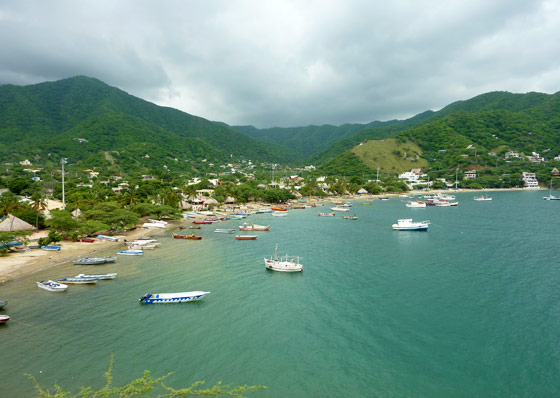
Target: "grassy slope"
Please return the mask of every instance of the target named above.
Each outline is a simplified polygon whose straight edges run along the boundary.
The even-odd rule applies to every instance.
[[[363,163],[373,170],[379,167],[381,172],[386,173],[394,173],[406,171],[415,168],[427,168],[428,162],[424,159],[420,158],[422,151],[419,146],[410,141],[401,142],[392,138],[381,140],[371,140],[355,147],[351,151],[362,160]]]

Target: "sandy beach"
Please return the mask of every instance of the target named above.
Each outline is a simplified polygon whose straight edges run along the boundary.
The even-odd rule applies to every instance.
[[[110,248],[125,249],[123,243],[125,239],[129,241],[154,234],[160,233],[164,230],[175,229],[182,225],[190,224],[192,220],[183,219],[174,221],[170,221],[165,229],[157,228],[139,228],[114,236],[119,238],[119,242],[114,242],[98,240],[92,243],[64,241],[59,244],[63,247],[60,252],[36,249],[9,254],[5,257],[0,257],[0,284],[15,279],[24,275],[30,274],[86,256],[93,257],[98,253]],[[322,199],[309,199],[308,204],[320,206],[340,201],[360,200],[364,201],[376,199],[380,196],[400,196],[397,193],[378,195],[358,195],[332,196]],[[405,193],[406,195],[436,193],[463,193],[467,192],[472,193],[500,191],[522,191],[522,188],[512,188],[510,189],[495,189],[444,191],[439,190],[427,191],[410,191]],[[255,210],[263,206],[256,203],[249,203],[236,208],[242,210]],[[48,231],[41,231],[29,237],[34,244],[38,238],[46,235]],[[215,214],[227,215],[232,213],[232,209],[216,209]]]

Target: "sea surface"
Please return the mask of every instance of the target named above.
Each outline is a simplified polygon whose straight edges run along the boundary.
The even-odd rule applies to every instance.
[[[31,396],[34,386],[25,374],[33,374],[43,386],[57,384],[76,393],[80,385],[102,386],[110,358],[114,355],[114,384],[120,385],[142,375],[145,368],[158,377],[173,371],[166,384],[182,388],[196,381],[267,385],[268,389],[248,395],[258,397],[560,397],[560,276],[559,251],[560,201],[543,201],[544,191],[491,192],[492,202],[475,202],[473,193],[458,194],[459,207],[414,209],[405,207],[403,197],[372,201],[370,206],[355,200],[349,213],[359,215],[359,220],[343,220],[338,212],[336,217],[318,217],[318,211],[329,211],[329,205],[305,210],[291,210],[286,218],[265,214],[253,215],[245,221],[272,225],[270,232],[259,232],[256,241],[235,241],[233,235],[213,232],[215,228],[237,228],[244,220],[201,226],[202,241],[174,240],[170,231],[156,233],[162,248],[146,252],[143,257],[119,257],[115,264],[100,266],[62,265],[0,285],[0,299],[10,301],[4,312],[13,319],[0,328],[0,398]],[[37,288],[35,281],[75,275],[82,272],[119,272],[116,280],[98,282],[97,286],[70,286],[66,293],[52,293]],[[174,292],[201,290],[212,292],[198,303],[143,305],[137,299],[145,293]],[[271,256],[277,243],[279,252],[301,256],[304,273],[284,274],[265,270],[263,258]],[[400,218],[432,221],[428,232],[397,232],[390,227]],[[105,254],[112,255],[123,246],[118,243]]]

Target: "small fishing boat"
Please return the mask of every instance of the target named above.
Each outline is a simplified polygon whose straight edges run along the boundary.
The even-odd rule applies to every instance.
[[[235,240],[254,240],[258,238],[258,236],[256,235],[237,235],[236,237],[235,235]]]
[[[116,242],[118,241],[118,238],[114,237],[112,237],[104,235],[97,235],[97,239],[106,240]]]
[[[231,234],[235,232],[235,229],[215,229],[215,231],[213,232],[220,233],[226,233]]]
[[[143,296],[139,299],[139,302],[148,304],[155,303],[180,303],[185,302],[198,301],[211,292],[199,291],[190,291],[192,292],[168,293],[158,293],[154,294],[148,293]]]
[[[202,224],[212,224],[213,222],[214,221],[207,220],[204,220],[200,221],[193,221],[193,224],[197,224],[195,225]]]
[[[335,211],[344,212],[348,212],[349,210],[349,208],[348,207],[336,206],[335,207],[331,207],[331,210],[337,212]]]
[[[478,195],[480,196],[475,196],[474,199],[476,201],[492,201],[492,197],[488,197],[488,195]]]
[[[81,238],[83,239],[78,239],[78,242],[93,243],[95,242],[95,239],[91,238]]]
[[[269,259],[265,258],[264,260],[266,269],[282,272],[299,272],[303,271],[303,267],[300,263],[300,256],[293,256],[285,255],[278,258],[277,251],[278,245],[276,245],[275,251],[273,256]]]
[[[272,214],[272,216],[279,217],[284,217],[288,215],[288,212],[286,211],[273,211]]]
[[[108,280],[115,279],[117,275],[117,273],[97,274],[85,274],[81,273],[81,274],[76,275],[76,278],[95,278],[99,280]]]
[[[408,201],[405,205],[410,208],[424,208],[426,207],[426,203],[422,201]]]
[[[202,228],[198,225],[192,225],[190,226],[189,226],[185,229],[200,229]]]
[[[239,226],[239,229],[243,231],[269,231],[270,229],[270,225],[267,226],[250,223],[244,223],[243,225]]]
[[[124,255],[135,256],[142,255],[144,254],[143,250],[132,249],[130,250],[121,250],[117,252],[117,254]]]
[[[67,284],[96,284],[99,279],[100,278],[92,277],[66,277],[56,280],[59,282],[63,282]]]
[[[65,291],[69,287],[65,284],[59,283],[49,280],[47,281],[36,282],[38,287],[43,289],[46,290],[54,292],[61,292]]]
[[[287,208],[283,207],[271,207],[272,212],[273,211],[277,211],[286,212],[289,210]]]
[[[197,240],[201,240],[202,238],[201,236],[197,236],[193,234],[183,235],[174,233],[173,236],[176,239],[186,239]]]
[[[145,228],[166,228],[166,224],[158,222],[147,222],[143,224],[144,229]]]
[[[132,243],[128,243],[127,246],[129,250],[152,250],[159,246],[159,244],[153,243],[144,244]]]
[[[368,202],[365,202],[361,203],[361,205],[371,205],[374,203]]]
[[[80,265],[98,265],[115,262],[116,261],[116,257],[84,257],[73,261],[73,264]]]
[[[342,219],[354,220],[358,220],[358,217],[355,213],[353,216],[349,215],[344,215],[343,214]]]
[[[6,315],[0,315],[0,325],[3,324],[4,324],[10,320],[10,316]]]
[[[334,212],[328,213],[319,212],[318,215],[318,216],[323,217],[334,217],[335,215],[335,213]]]
[[[61,246],[53,246],[44,245],[40,247],[42,248],[41,249],[49,251],[59,251],[61,250]]]
[[[405,231],[427,231],[430,221],[426,220],[427,221],[414,222],[410,219],[399,219],[396,224],[393,224],[392,227],[394,230]]]
[[[389,200],[389,197],[385,196],[381,196],[383,197],[379,197],[379,200],[384,200],[382,201]]]

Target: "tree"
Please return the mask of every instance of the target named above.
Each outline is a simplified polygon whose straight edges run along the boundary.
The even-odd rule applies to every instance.
[[[37,213],[36,216],[36,228],[38,231],[39,227],[39,216],[40,212],[45,210],[47,208],[47,204],[45,200],[43,194],[42,196],[40,192],[36,192],[32,195],[31,199],[33,200],[32,207]]]
[[[75,234],[80,224],[68,211],[62,210],[53,210],[51,213],[51,218],[46,221],[48,227],[58,233],[66,237]]]
[[[25,237],[31,234],[31,231],[12,231],[8,232],[0,232],[0,251],[6,252],[6,251],[10,250],[11,245],[15,242],[23,240],[25,244],[26,239]]]

